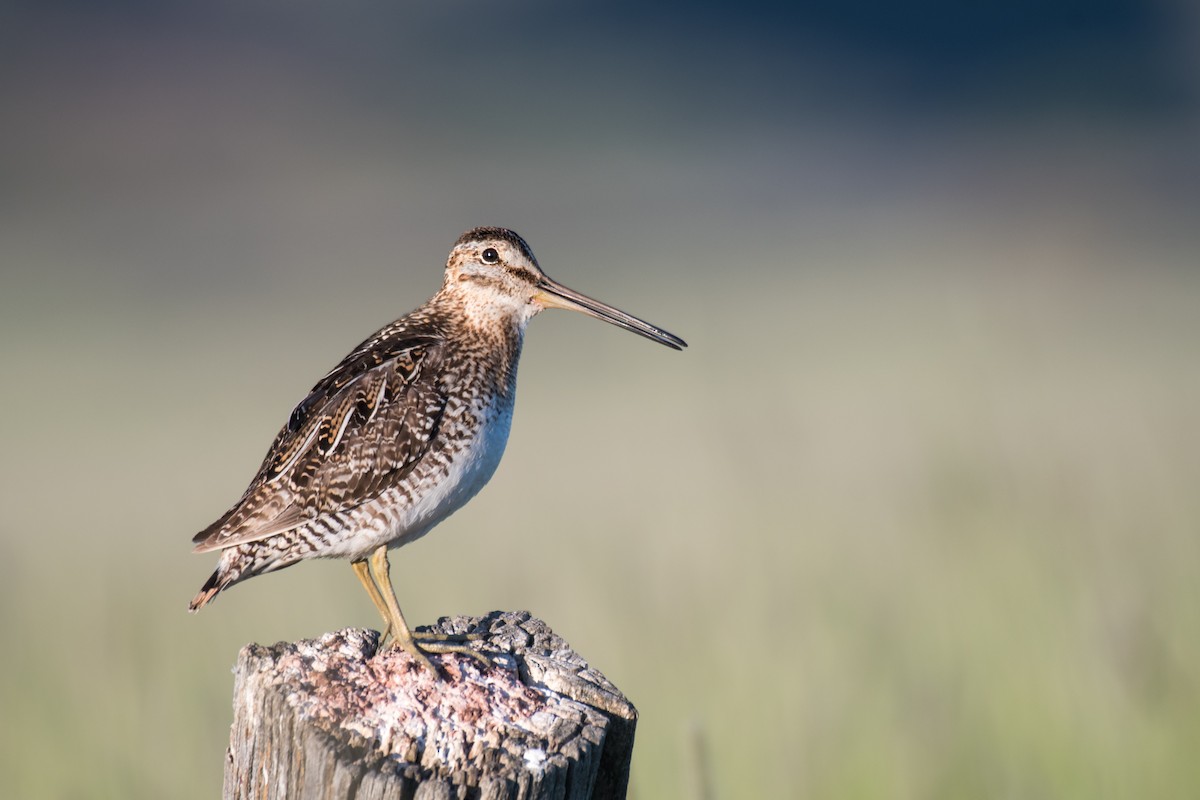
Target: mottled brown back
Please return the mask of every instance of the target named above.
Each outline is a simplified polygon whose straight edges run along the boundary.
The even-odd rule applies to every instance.
[[[198,553],[263,539],[326,516],[335,516],[372,500],[404,477],[434,441],[448,399],[437,381],[445,353],[445,339],[433,320],[412,314],[367,339],[315,385],[308,395],[297,405],[275,439],[255,477],[241,499],[218,520],[193,538]]]

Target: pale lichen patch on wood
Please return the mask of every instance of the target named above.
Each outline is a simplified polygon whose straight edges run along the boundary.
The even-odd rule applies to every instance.
[[[238,660],[234,719],[224,797],[281,797],[364,798],[444,796],[502,798],[587,798],[624,797],[637,713],[619,691],[540,621],[523,612],[495,612],[487,617],[443,619],[429,630],[441,633],[485,633],[476,646],[494,661],[489,670],[467,657],[450,654],[432,657],[442,674],[434,677],[400,649],[376,653],[377,632],[349,629],[298,643],[245,647]]]

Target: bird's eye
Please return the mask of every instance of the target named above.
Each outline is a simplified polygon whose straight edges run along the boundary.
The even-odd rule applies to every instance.
[[[488,264],[496,264],[499,262],[500,258],[498,251],[493,248],[486,248],[481,252],[480,257],[483,263]]]

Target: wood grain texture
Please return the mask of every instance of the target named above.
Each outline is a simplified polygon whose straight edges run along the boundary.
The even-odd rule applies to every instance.
[[[444,618],[426,630],[443,633],[483,632],[486,637],[474,644],[495,662],[490,670],[461,655],[433,656],[442,676],[436,679],[402,651],[387,649],[377,654],[378,632],[347,628],[315,640],[243,647],[236,666],[234,717],[225,771],[224,799],[382,800],[389,798],[571,799],[625,797],[637,715],[629,701],[542,622],[525,612],[494,612],[485,617]]]

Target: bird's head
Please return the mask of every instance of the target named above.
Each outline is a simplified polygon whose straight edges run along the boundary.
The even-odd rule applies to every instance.
[[[515,319],[522,325],[545,308],[562,308],[582,312],[678,350],[687,346],[682,339],[642,320],[572,290],[553,280],[542,271],[528,244],[516,233],[505,228],[479,227],[462,234],[453,247],[447,260],[444,290],[458,295],[471,313],[482,316],[503,316]]]

